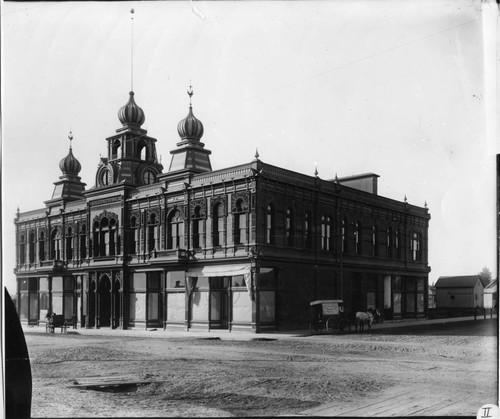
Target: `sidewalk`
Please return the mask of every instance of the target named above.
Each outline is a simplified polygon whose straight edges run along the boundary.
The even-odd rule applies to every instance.
[[[89,329],[83,328],[73,329],[68,327],[67,334],[75,334],[91,336],[125,336],[143,338],[154,338],[173,339],[180,338],[226,340],[249,341],[277,340],[303,338],[311,336],[309,330],[283,331],[270,332],[266,333],[232,332],[225,330],[200,331],[164,330],[160,328],[156,329],[128,329],[128,330],[104,328],[100,329]],[[464,317],[426,320],[419,320],[415,319],[398,321],[388,321],[378,324],[372,326],[374,330],[382,329],[409,328],[417,326],[422,326],[467,321],[474,321],[474,316]],[[31,326],[23,325],[23,330],[25,334],[38,333],[45,333],[45,326]],[[478,317],[476,321],[483,321],[484,317]],[[60,329],[56,329],[55,333],[58,334]],[[326,331],[323,336],[327,335]],[[493,318],[497,318],[496,314]]]

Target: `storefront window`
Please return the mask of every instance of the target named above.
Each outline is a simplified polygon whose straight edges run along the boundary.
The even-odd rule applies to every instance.
[[[258,283],[257,284],[258,288],[263,289],[275,289],[276,287],[276,278],[274,272],[275,271],[271,271],[266,273],[261,273],[257,275],[257,279]]]
[[[61,277],[53,277],[52,280],[52,291],[55,292],[59,292],[63,291],[63,278]]]
[[[167,273],[167,288],[174,288],[177,290],[184,290],[185,288],[185,272],[183,271],[173,271]]]
[[[39,287],[40,291],[48,291],[49,289],[48,282],[48,278],[40,278],[39,281]]]
[[[261,322],[271,322],[275,320],[275,291],[260,291],[259,296],[259,317]]]
[[[423,293],[419,293],[418,295],[417,293],[417,309],[418,313],[424,313],[425,308],[424,303],[425,299],[425,295]]]
[[[232,286],[233,288],[240,287],[246,287],[246,283],[243,275],[232,276]]]
[[[133,276],[132,280],[133,280],[132,286],[131,288],[135,290],[146,290],[146,273],[142,272],[138,273],[134,273]]]
[[[401,293],[396,293],[395,291],[393,298],[393,310],[394,314],[401,314]]]

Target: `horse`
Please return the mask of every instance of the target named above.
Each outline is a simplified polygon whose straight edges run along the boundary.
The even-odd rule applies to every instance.
[[[356,312],[355,319],[356,331],[360,330],[362,333],[364,330],[364,325],[367,324],[369,329],[370,329],[373,323],[378,321],[380,317],[380,312],[376,309],[370,308],[365,311],[360,311]]]

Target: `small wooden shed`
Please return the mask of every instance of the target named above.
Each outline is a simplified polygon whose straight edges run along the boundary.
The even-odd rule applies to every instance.
[[[445,276],[439,277],[435,285],[436,291],[436,308],[474,308],[478,307],[482,308],[484,306],[483,295],[483,291],[485,286],[478,275],[470,275],[466,276]]]

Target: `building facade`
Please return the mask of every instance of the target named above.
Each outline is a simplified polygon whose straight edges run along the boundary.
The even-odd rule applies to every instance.
[[[212,170],[209,151],[202,142],[203,124],[194,116],[191,104],[187,116],[177,125],[180,140],[173,150],[168,170],[164,170],[156,155],[156,141],[141,127],[145,119],[143,110],[137,105],[131,91],[128,103],[119,110],[118,116],[122,126],[107,140],[107,157],[101,158],[93,187],[87,189],[78,175],[81,168],[70,147],[68,155],[59,164],[62,173],[45,208],[16,214],[17,282],[18,311],[23,322],[38,325],[50,313],[62,314],[82,328],[153,328],[201,330],[226,329],[258,332],[309,326],[309,302],[318,299],[343,299],[347,312],[376,307],[383,311],[386,319],[426,317],[428,307],[428,229],[430,217],[427,209],[377,195],[378,176],[372,173],[328,181],[264,163],[256,153],[254,161],[220,170]]]

